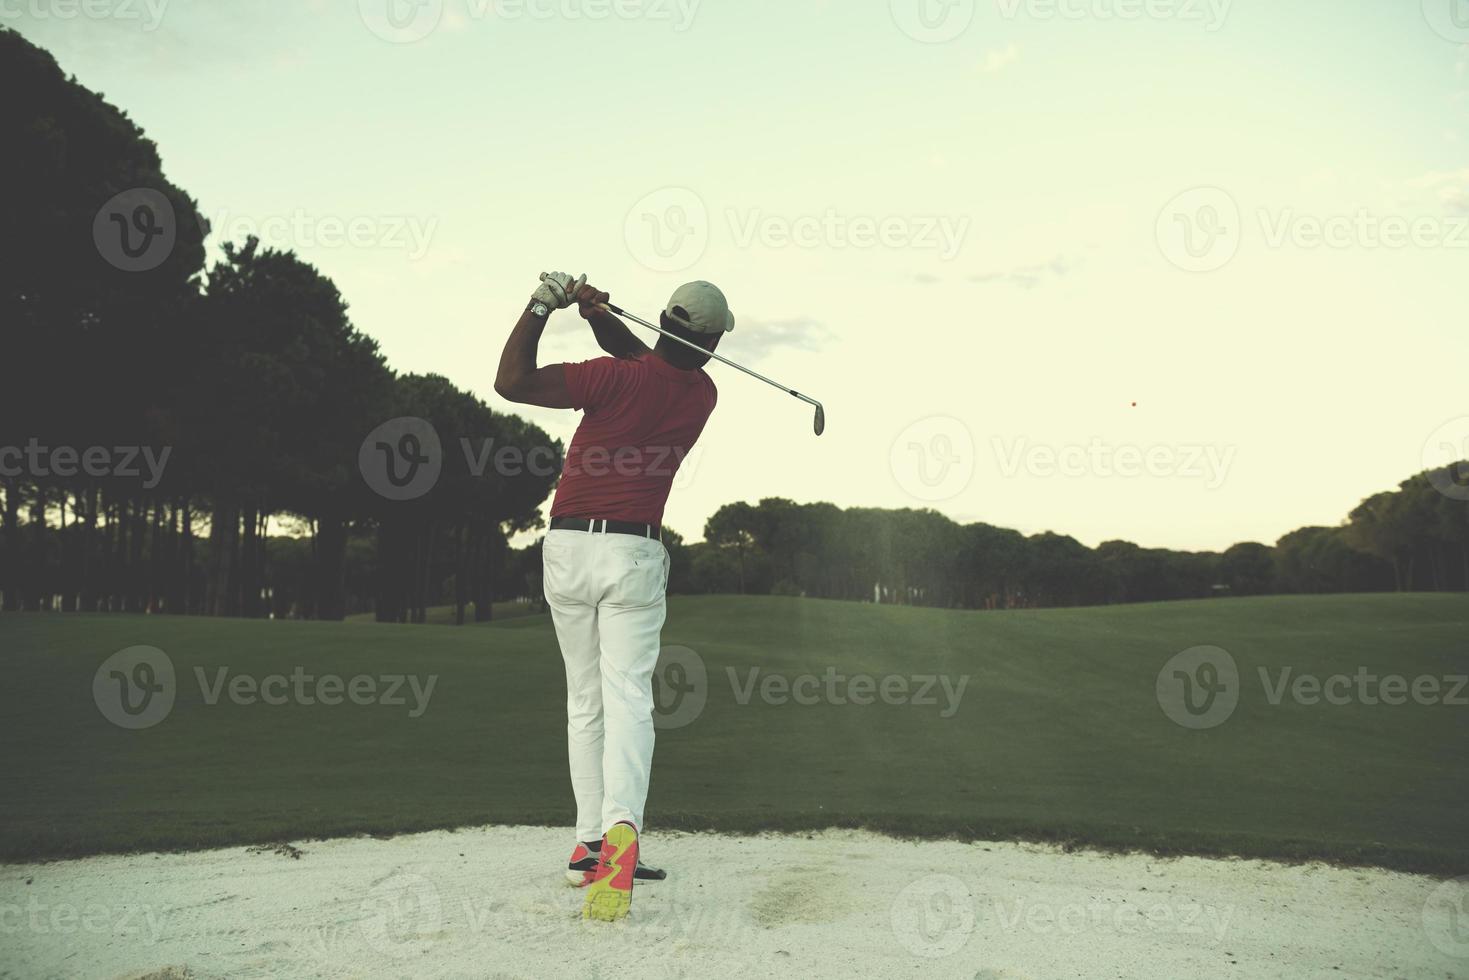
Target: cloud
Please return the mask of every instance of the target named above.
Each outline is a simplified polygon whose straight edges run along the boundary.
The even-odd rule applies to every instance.
[[[1058,280],[1068,275],[1078,267],[1079,263],[1069,259],[1062,255],[1057,255],[1045,264],[1020,266],[1005,270],[998,270],[974,274],[968,277],[968,281],[978,284],[1008,284],[1027,290],[1035,288],[1044,282]]]
[[[1432,171],[1406,181],[1408,186],[1419,189],[1432,189],[1451,182],[1469,182],[1469,168],[1456,171]]]
[[[769,320],[737,319],[736,329],[725,342],[752,360],[780,348],[817,352],[836,339],[836,335],[822,323],[810,317],[795,317]]]
[[[1469,168],[1456,171],[1433,171],[1406,181],[1406,186],[1414,190],[1430,192],[1435,195],[1440,206],[1455,214],[1469,214]]]
[[[101,15],[34,17],[22,20],[22,33],[54,54],[67,72],[73,72],[72,61],[82,61],[81,82],[88,85],[85,73],[101,67],[120,67],[145,76],[200,76],[218,69],[256,68],[263,65],[288,71],[318,62],[321,39],[329,31],[344,32],[344,27],[362,29],[353,4],[344,6],[319,0],[294,6],[262,0],[237,0],[231,3],[181,4],[165,0],[101,3]],[[47,4],[30,4],[30,8],[45,8]]]
[[[1019,60],[1021,52],[1019,46],[1013,41],[1004,48],[988,51],[979,64],[979,69],[982,74],[990,75],[997,74],[1015,63]]]

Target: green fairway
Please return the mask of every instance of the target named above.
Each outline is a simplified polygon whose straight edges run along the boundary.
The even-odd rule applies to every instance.
[[[647,817],[651,828],[785,829],[852,825],[925,836],[1008,837],[1194,853],[1330,859],[1452,874],[1469,872],[1469,690],[1454,691],[1453,677],[1469,674],[1469,596],[1374,595],[1243,599],[1025,612],[977,613],[768,597],[674,598],[663,642],[694,649],[708,671],[707,705],[686,726],[660,731]],[[564,760],[563,674],[548,618],[528,615],[480,629],[101,615],[0,615],[0,656],[7,678],[0,812],[0,856],[19,858],[404,831],[489,822],[571,824],[572,804]],[[1171,722],[1158,704],[1158,673],[1175,653],[1203,644],[1225,648],[1238,664],[1241,696],[1233,715],[1219,727],[1194,731]],[[177,702],[162,723],[134,732],[108,722],[93,697],[94,673],[112,653],[137,644],[161,648],[176,667]],[[437,677],[422,715],[407,684],[397,692],[406,704],[234,703],[228,678],[290,675],[299,666],[312,675]],[[1269,696],[1284,666],[1294,677],[1370,674],[1434,678],[1459,704],[1315,703]],[[907,678],[909,695],[935,675],[927,694],[935,703],[851,703],[864,692],[843,685],[859,674]],[[801,676],[800,701],[781,692]],[[225,668],[225,694],[207,702]]]
[[[529,603],[507,602],[494,603],[492,620],[481,623],[474,622],[474,607],[472,603],[466,607],[465,625],[487,626],[497,624],[504,620],[535,614],[536,610]],[[426,610],[425,625],[455,625],[455,610],[453,606],[430,606]],[[371,613],[348,616],[345,621],[352,624],[365,624],[378,625],[375,616]]]

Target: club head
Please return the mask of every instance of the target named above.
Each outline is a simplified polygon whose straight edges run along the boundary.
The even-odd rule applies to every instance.
[[[823,406],[817,402],[815,407],[814,420],[814,431],[817,436],[823,435],[825,425],[825,415]]]

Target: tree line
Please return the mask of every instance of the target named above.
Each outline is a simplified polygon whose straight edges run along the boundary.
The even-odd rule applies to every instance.
[[[388,366],[375,341],[352,326],[347,304],[329,279],[291,252],[263,249],[255,239],[223,245],[224,257],[206,269],[207,223],[193,198],[165,177],[157,148],[123,112],[62,73],[52,57],[11,30],[0,29],[0,124],[7,235],[0,236],[0,340],[5,364],[0,407],[0,608],[335,618],[368,609],[385,621],[420,621],[448,578],[461,621],[468,607],[484,619],[513,534],[536,525],[556,475],[546,468],[473,472],[467,458],[448,452],[434,487],[408,501],[385,498],[364,480],[358,455],[365,437],[388,419],[411,416],[429,421],[447,446],[556,447],[546,433],[433,375],[399,375]]]
[[[1469,491],[1469,463],[1418,474],[1361,502],[1339,526],[1299,528],[1271,544],[1240,542],[1221,552],[1191,552],[1149,548],[1117,539],[1089,548],[1069,536],[1048,532],[1032,535],[983,523],[959,524],[932,510],[842,509],[828,503],[802,504],[779,498],[725,505],[706,522],[704,543],[673,545],[681,573],[671,587],[683,592],[778,594],[974,609],[1034,608],[1261,594],[1469,590]]]

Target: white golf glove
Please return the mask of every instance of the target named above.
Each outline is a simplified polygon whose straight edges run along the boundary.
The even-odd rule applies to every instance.
[[[540,274],[541,284],[533,293],[532,300],[543,303],[553,309],[565,309],[573,304],[581,287],[586,284],[587,278],[584,274],[577,279],[564,272],[548,272]]]

